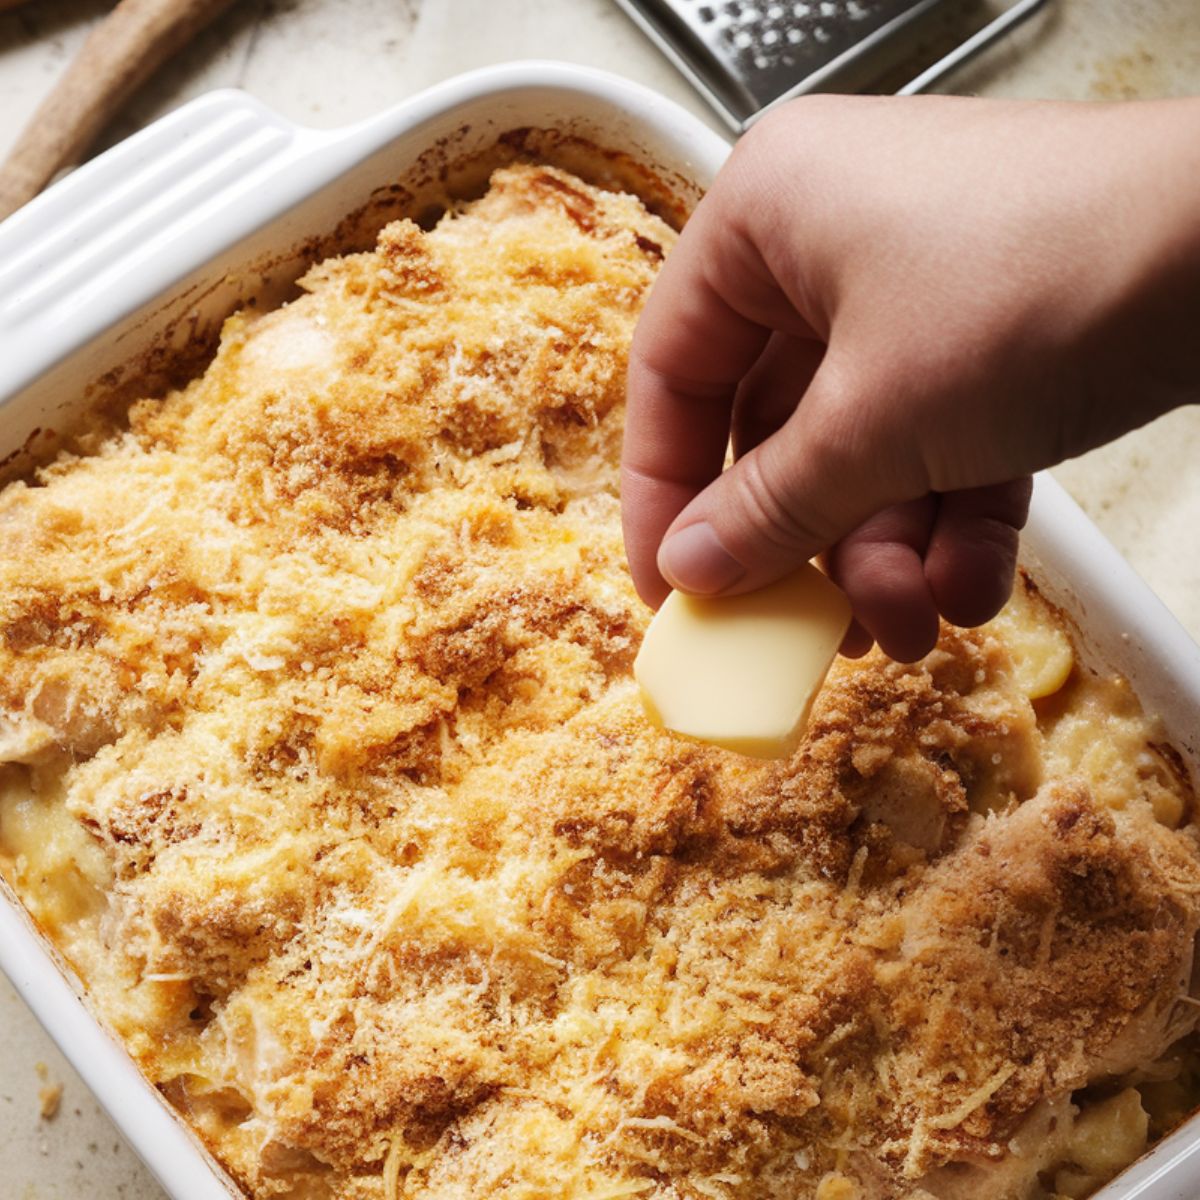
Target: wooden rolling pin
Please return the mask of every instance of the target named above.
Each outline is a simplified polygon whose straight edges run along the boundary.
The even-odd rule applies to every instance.
[[[36,195],[61,168],[77,163],[93,140],[137,88],[196,33],[234,1],[230,0],[123,0],[96,26],[59,82],[34,115],[0,169],[0,220]],[[0,0],[0,7],[12,7],[16,0]]]

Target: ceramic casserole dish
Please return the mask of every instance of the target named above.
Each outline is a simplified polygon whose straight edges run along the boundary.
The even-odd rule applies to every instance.
[[[443,84],[361,124],[329,133],[299,129],[237,90],[212,93],[181,108],[79,170],[0,226],[0,454],[7,479],[48,458],[88,405],[113,405],[188,378],[205,362],[223,318],[241,304],[276,304],[312,260],[370,244],[376,231],[393,216],[432,213],[446,198],[476,192],[492,167],[523,153],[635,191],[656,211],[679,222],[729,153],[728,144],[691,115],[653,93],[616,77],[550,63],[525,63],[484,70]],[[1158,715],[1200,785],[1200,649],[1053,479],[1040,478],[1022,556],[1041,588],[1082,630],[1086,658],[1127,675],[1148,714]],[[0,966],[170,1195],[177,1200],[225,1200],[240,1193],[85,1006],[76,980],[4,885],[0,905]],[[1101,1199],[1183,1200],[1200,1194],[1200,1118],[1162,1142],[1098,1195]]]

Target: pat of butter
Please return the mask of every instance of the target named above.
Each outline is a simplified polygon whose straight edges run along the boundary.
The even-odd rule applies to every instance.
[[[648,717],[659,727],[759,759],[789,756],[799,744],[810,709],[851,621],[851,607],[842,591],[813,566],[808,566],[758,591],[729,597],[703,598],[672,591],[652,621],[633,667]]]

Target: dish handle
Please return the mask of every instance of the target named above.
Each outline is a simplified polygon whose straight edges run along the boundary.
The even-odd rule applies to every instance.
[[[0,224],[0,345],[19,332],[25,345],[34,325],[57,322],[120,287],[123,280],[135,276],[154,277],[167,248],[178,239],[181,225],[197,226],[199,217],[219,209],[245,207],[245,199],[280,169],[283,159],[302,156],[329,136],[292,125],[245,92],[228,88],[198,97],[71,173]]]

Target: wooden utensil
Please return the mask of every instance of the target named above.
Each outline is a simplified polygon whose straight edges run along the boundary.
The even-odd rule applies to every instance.
[[[34,115],[0,169],[0,220],[37,194],[61,168],[76,163],[99,132],[140,85],[198,31],[229,6],[234,0],[120,0],[111,13],[96,26],[72,64]],[[13,0],[0,0],[0,6],[12,5]]]

